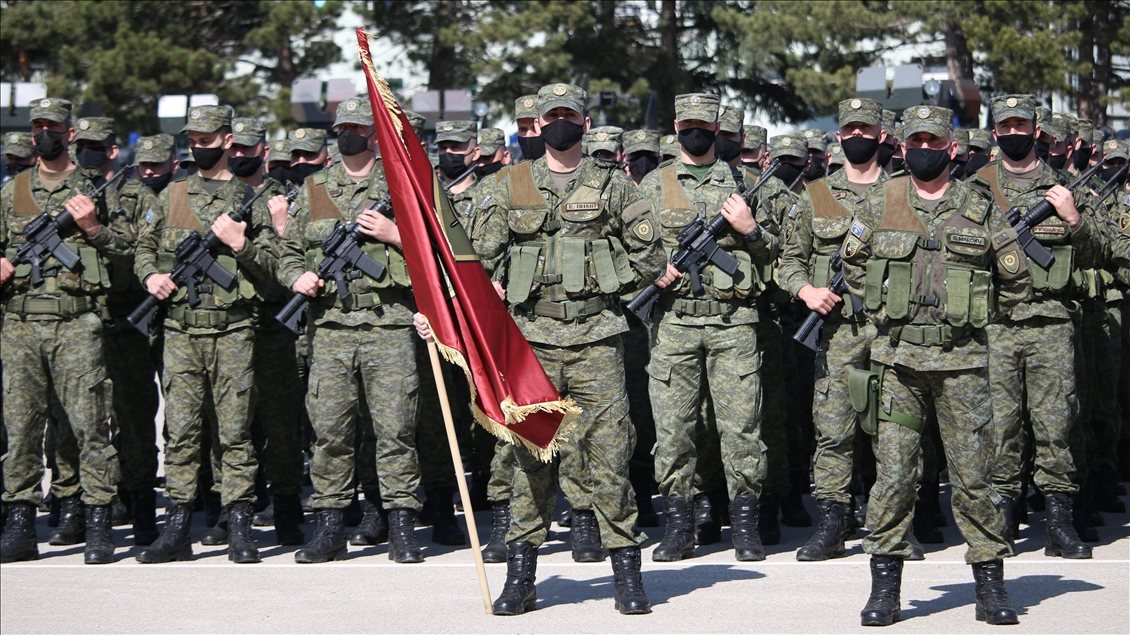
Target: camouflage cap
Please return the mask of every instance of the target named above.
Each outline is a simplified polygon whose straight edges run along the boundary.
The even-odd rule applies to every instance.
[[[1086,144],[1093,144],[1093,139],[1094,127],[1093,123],[1090,119],[1078,118],[1077,121],[1077,136]]]
[[[830,164],[844,164],[845,160],[841,144],[837,143],[830,143],[827,148],[827,153]]]
[[[1051,109],[1043,105],[1037,105],[1035,108],[1035,118],[1037,123],[1040,124],[1044,123],[1050,116],[1052,113]]]
[[[964,129],[954,129],[954,139],[958,144],[958,148],[957,152],[959,155],[968,152],[969,148],[969,131]]]
[[[139,163],[163,163],[172,157],[175,143],[174,136],[167,134],[159,134],[139,138],[135,150],[135,160]]]
[[[515,102],[515,112],[514,116],[515,120],[529,118],[537,118],[539,114],[537,105],[538,101],[538,95],[526,95],[518,98]]]
[[[32,135],[27,132],[13,132],[3,135],[3,154],[15,156],[19,158],[27,158],[35,153],[35,148],[32,142]]]
[[[896,140],[900,143],[904,141],[905,137],[904,132],[904,123],[900,121],[894,124],[893,131],[893,135]]]
[[[113,128],[114,122],[113,118],[103,117],[86,117],[78,120],[74,126],[76,131],[75,138],[75,142],[83,140],[100,142],[104,141],[109,137],[114,134]]]
[[[224,106],[207,105],[205,106],[197,106],[190,109],[187,122],[180,132],[183,133],[192,131],[208,133],[215,132],[225,126],[230,126],[232,122],[232,114],[230,109]]]
[[[739,133],[743,132],[744,112],[742,109],[732,106],[726,106],[721,111],[719,115],[720,131],[730,133]]]
[[[991,148],[991,138],[989,132],[983,129],[971,129],[967,131],[968,137],[968,144],[972,150],[972,148],[987,150]]]
[[[634,130],[623,133],[623,149],[626,154],[630,154],[636,152],[646,152],[659,153],[660,149],[660,139],[659,132],[654,130]]]
[[[1036,100],[1034,95],[1026,94],[1011,94],[992,98],[991,111],[994,122],[1000,122],[1009,118],[1018,117],[1024,119],[1036,119]]]
[[[672,156],[677,157],[680,153],[679,144],[677,135],[672,134],[662,137],[660,141],[660,152],[663,157]]]
[[[888,135],[895,135],[895,121],[897,114],[893,111],[883,109],[882,112],[882,120],[881,118],[882,129],[888,133]]]
[[[600,126],[602,127],[593,128],[585,135],[588,151],[591,154],[599,150],[603,150],[615,153],[621,148],[623,133],[621,128],[614,126]]]
[[[538,116],[543,115],[555,108],[564,107],[584,115],[588,96],[585,90],[577,86],[570,84],[557,83],[544,86],[539,89],[537,96],[537,102]]]
[[[755,125],[744,125],[743,128],[745,136],[743,147],[745,149],[755,150],[767,144],[767,130],[763,127]]]
[[[437,134],[436,143],[447,141],[451,141],[462,143],[477,139],[477,122],[473,121],[442,121],[437,123],[436,128]]]
[[[714,122],[718,120],[719,110],[719,100],[717,96],[703,93],[692,93],[675,96],[675,114],[676,121],[697,120],[708,122]]]
[[[496,128],[484,128],[478,131],[478,144],[482,150],[482,155],[485,157],[493,154],[506,145],[506,136],[503,130]]]
[[[235,144],[245,146],[253,146],[264,140],[266,129],[265,125],[258,120],[253,118],[235,118],[232,120],[233,142]]]
[[[1043,132],[1054,137],[1060,142],[1065,142],[1071,134],[1071,125],[1067,115],[1059,113],[1048,113],[1039,123]]]
[[[289,163],[291,147],[290,141],[286,139],[273,141],[268,145],[269,155],[269,162],[281,161],[285,161]]]
[[[804,138],[808,149],[822,152],[826,151],[827,141],[827,132],[817,129],[806,129],[797,132],[796,134]]]
[[[62,122],[66,121],[70,118],[73,107],[73,103],[65,99],[48,97],[31,101],[29,104],[30,109],[29,120],[42,119],[58,122]]]
[[[418,137],[422,135],[424,126],[426,122],[426,118],[419,114],[412,111],[405,110],[404,113],[410,124]]]
[[[290,150],[292,153],[296,151],[318,152],[324,148],[326,144],[327,135],[326,130],[310,128],[299,128],[290,132],[288,139],[290,143]]]
[[[883,121],[883,110],[880,102],[872,99],[860,98],[854,98],[838,102],[838,124],[842,127],[850,123],[862,123],[866,125],[880,125]]]
[[[1121,141],[1114,139],[1108,139],[1103,145],[1102,149],[1104,153],[1104,160],[1115,158],[1120,158],[1130,160],[1130,141],[1126,140]]]
[[[803,158],[807,156],[808,148],[806,140],[803,136],[793,134],[791,135],[780,135],[772,137],[769,141],[770,151],[770,159],[786,156],[790,157]]]
[[[344,124],[353,124],[363,126],[370,126],[374,125],[373,115],[370,102],[368,98],[360,97],[354,97],[341,102],[338,106],[335,114],[334,127]]]
[[[953,131],[953,111],[947,108],[923,105],[909,108],[904,111],[902,117],[903,123],[902,138],[905,139],[919,132],[926,132],[939,137],[948,137]]]

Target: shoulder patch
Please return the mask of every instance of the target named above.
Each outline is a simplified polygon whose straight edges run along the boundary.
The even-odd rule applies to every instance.
[[[155,212],[151,207],[146,214],[145,219],[147,223],[152,224],[155,218]]]
[[[862,242],[868,241],[872,233],[872,230],[858,220],[854,220],[848,232],[853,236],[857,238]]]
[[[650,219],[644,219],[636,224],[632,230],[639,239],[645,242],[652,242],[656,237],[655,232]]]

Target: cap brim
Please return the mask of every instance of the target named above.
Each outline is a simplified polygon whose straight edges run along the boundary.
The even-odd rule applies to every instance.
[[[539,104],[538,112],[539,116],[543,116],[547,113],[554,109],[563,107],[581,114],[584,112],[583,107],[578,108],[579,104],[574,100],[563,98],[555,98],[547,99],[544,104]]]

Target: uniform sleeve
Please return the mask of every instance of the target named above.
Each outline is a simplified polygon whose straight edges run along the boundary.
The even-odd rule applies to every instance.
[[[261,197],[254,203],[248,224],[245,230],[246,238],[243,249],[235,256],[236,260],[252,277],[261,282],[268,282],[277,279],[278,261],[274,239],[274,231],[265,197]]]
[[[1016,242],[1009,242],[1004,238],[1016,235],[1005,219],[1005,213],[992,201],[986,221],[986,226],[993,236],[992,245],[992,264],[997,282],[997,302],[999,310],[1006,315],[1014,307],[1031,299],[1032,293],[1032,280],[1031,273],[1027,265],[1028,260]],[[1009,256],[1014,256],[1019,266],[1014,274],[1007,263],[1012,261]]]
[[[632,293],[650,284],[661,276],[666,268],[666,257],[659,237],[658,226],[652,212],[652,206],[622,172],[615,172],[612,180],[615,185],[614,195],[617,199],[621,225],[621,241],[628,253],[629,264],[635,275],[632,282],[622,287],[621,293]]]
[[[498,270],[502,265],[511,239],[508,221],[509,210],[507,206],[509,193],[508,180],[503,179],[481,198],[477,197],[470,228],[470,238],[473,246],[487,272],[494,277]]]
[[[1107,216],[1102,210],[1094,209],[1094,198],[1089,194],[1082,194],[1076,202],[1077,210],[1081,216],[1081,223],[1070,231],[1070,240],[1073,250],[1073,258],[1076,266],[1084,269],[1099,268],[1108,260],[1110,247],[1109,234],[1105,231],[1099,215]]]
[[[772,212],[766,206],[758,205],[753,211],[758,227],[762,229],[762,235],[758,240],[746,243],[746,247],[750,253],[754,262],[759,265],[766,265],[776,262],[780,253],[781,239],[780,225],[774,220]]]
[[[136,238],[135,230],[127,214],[118,212],[122,209],[119,190],[111,186],[104,191],[103,200],[95,202],[100,227],[94,236],[86,237],[87,241],[98,250],[100,254],[112,261],[124,262],[133,257]]]
[[[304,183],[295,201],[293,213],[289,217],[282,236],[278,239],[278,247],[279,259],[276,278],[280,283],[289,290],[302,274],[306,272],[305,246],[303,240],[309,217],[310,199],[308,188]]]
[[[786,217],[786,226],[779,275],[782,286],[789,292],[792,297],[796,298],[799,290],[811,284],[809,266],[813,250],[813,210],[810,198],[806,190],[801,196],[795,212]]]
[[[148,277],[159,272],[157,265],[157,253],[160,247],[162,234],[166,223],[169,203],[169,191],[167,187],[157,199],[151,214],[147,212],[140,218],[137,228],[137,236],[134,263],[134,271],[144,285]]]

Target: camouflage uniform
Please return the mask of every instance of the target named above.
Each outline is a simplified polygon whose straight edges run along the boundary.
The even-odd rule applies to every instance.
[[[585,152],[591,155],[598,151],[604,151],[611,152],[616,157],[621,149],[623,140],[624,129],[614,126],[593,127],[584,137],[583,142],[586,148]]]

